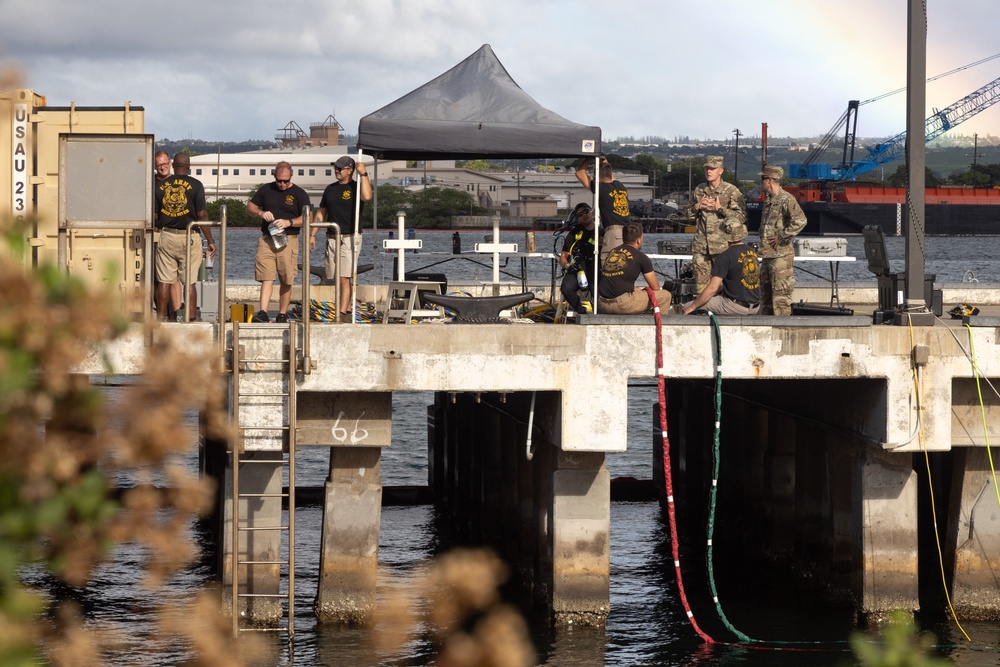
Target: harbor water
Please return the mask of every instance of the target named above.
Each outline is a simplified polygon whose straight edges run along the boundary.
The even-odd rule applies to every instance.
[[[613,665],[835,666],[856,664],[845,643],[854,626],[850,611],[826,607],[791,581],[775,583],[737,553],[716,553],[716,575],[725,612],[735,627],[761,642],[741,646],[730,633],[720,633],[715,644],[704,644],[692,630],[677,595],[668,530],[657,502],[613,502],[611,508],[611,611],[605,628],[553,628],[535,612],[526,610],[539,665],[574,667]],[[269,639],[272,652],[259,657],[264,664],[297,665],[433,665],[433,647],[422,638],[409,643],[401,654],[379,654],[371,645],[367,629],[320,626],[311,609],[316,591],[322,508],[307,504],[296,511],[296,637],[291,647],[278,634]],[[119,548],[112,562],[100,568],[89,588],[73,593],[91,618],[113,620],[122,630],[128,646],[112,664],[178,664],[188,657],[186,649],[155,638],[151,608],[157,600],[139,586],[144,555],[138,548]],[[382,513],[379,553],[379,597],[396,588],[415,567],[451,545],[446,516],[431,505],[386,506]],[[431,394],[394,394],[392,446],[383,450],[382,477],[385,486],[426,486],[426,416]],[[629,388],[628,451],[607,455],[611,478],[652,479],[653,407],[658,392],[650,381],[640,381]],[[994,239],[971,238],[929,239],[926,272],[936,274],[939,282],[958,282],[972,270],[980,281],[997,282],[1000,266],[991,254]],[[965,667],[1000,665],[1000,628],[996,624],[962,622],[973,641],[967,642],[950,619],[920,619],[923,629],[935,633],[938,653]],[[210,535],[192,527],[206,555],[199,563],[174,578],[166,590],[169,598],[183,600],[214,581]],[[259,231],[235,230],[230,233],[227,262],[231,279],[252,280],[252,252]],[[303,448],[297,458],[297,485],[318,488],[326,479],[328,454],[326,448]],[[703,563],[684,563],[685,543],[680,544],[687,592],[699,613],[712,613]],[[841,281],[875,283],[865,264],[861,237],[850,237],[848,253],[861,259],[841,268]],[[432,271],[446,273],[450,280],[488,280],[493,269],[464,261],[453,261]],[[385,281],[389,274],[387,263],[374,257],[372,247],[387,235],[367,235],[361,263],[376,263],[376,270],[362,275],[362,282]],[[451,232],[418,232],[426,250],[451,251]],[[888,238],[887,243],[894,270],[902,270],[903,239]],[[551,270],[549,261],[532,259],[530,269],[544,282]],[[647,251],[660,239],[680,241],[691,237],[683,235],[648,235]],[[464,232],[463,249],[483,240],[484,232]],[[419,252],[407,256],[407,270],[420,270]],[[505,233],[501,241],[523,243],[524,233]],[[548,233],[537,233],[538,251],[547,251]],[[197,453],[193,444],[188,466],[197,468]],[[321,248],[312,254],[313,265],[322,265]],[[703,540],[704,532],[685,539]]]

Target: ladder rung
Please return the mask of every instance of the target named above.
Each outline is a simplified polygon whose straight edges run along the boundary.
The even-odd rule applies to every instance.
[[[254,493],[244,494],[242,493],[237,496],[243,498],[283,498],[288,497],[288,493]]]
[[[273,561],[269,560],[264,561],[239,561],[237,565],[262,565],[267,564],[271,565],[275,564],[282,565],[288,565],[290,561],[282,560]]]
[[[289,628],[285,627],[240,627],[239,630],[241,632],[287,632]]]
[[[295,633],[291,632],[287,627],[282,627],[280,626],[275,628],[239,628],[239,632],[287,632],[290,640]]]
[[[288,525],[282,525],[280,526],[269,527],[255,526],[238,526],[238,530],[250,532],[251,531],[270,531],[281,530],[288,531]]]
[[[240,357],[237,361],[249,364],[251,363],[270,364],[286,364],[290,363],[291,359],[279,358],[248,358]]]
[[[239,398],[268,397],[288,397],[290,393],[286,392],[279,392],[277,393],[241,393]]]
[[[238,462],[241,464],[264,463],[280,463],[284,464],[287,461],[275,459],[277,460],[248,459],[240,459]],[[273,453],[277,453],[277,450],[260,450],[263,451],[268,451]]]
[[[258,593],[239,593],[238,596],[242,598],[249,597],[272,598],[281,598],[286,599],[289,597],[287,593],[286,594],[278,593],[274,594]]]

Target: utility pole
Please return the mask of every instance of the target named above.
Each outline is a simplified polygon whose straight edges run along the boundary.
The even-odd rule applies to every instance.
[[[741,135],[740,129],[734,129],[733,132],[735,134],[734,163],[734,175],[737,185],[739,184],[738,169],[739,142],[739,138]]]
[[[767,165],[767,145],[768,139],[767,135],[768,125],[766,122],[762,122],[762,130],[761,128],[762,139],[761,170]]]

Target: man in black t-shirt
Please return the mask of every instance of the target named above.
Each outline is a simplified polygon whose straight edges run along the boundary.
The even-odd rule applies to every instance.
[[[610,251],[623,242],[623,227],[630,222],[630,210],[627,190],[621,182],[614,178],[611,166],[607,159],[602,157],[599,162],[597,177],[592,179],[586,170],[592,160],[584,157],[577,166],[576,176],[583,186],[592,192],[597,190],[600,216],[600,229],[603,240],[600,252],[600,258],[603,263]]]
[[[336,180],[325,188],[318,208],[312,221],[329,221],[338,223],[341,233],[341,248],[334,247],[335,235],[328,230],[325,269],[327,280],[334,277],[338,262],[340,266],[340,303],[338,307],[342,318],[351,316],[351,281],[361,250],[361,240],[360,218],[364,203],[371,200],[373,196],[372,186],[364,164],[355,162],[354,158],[344,155],[334,162]],[[319,228],[311,230],[310,247],[315,249],[315,241]],[[355,170],[358,180],[354,181]],[[357,206],[358,196],[361,204]]]
[[[281,161],[276,164],[274,173],[275,181],[260,187],[252,197],[247,207],[249,216],[261,218],[260,230],[262,235],[258,242],[255,258],[255,279],[261,283],[259,310],[254,317],[254,321],[270,322],[267,311],[271,298],[275,276],[279,279],[279,309],[276,322],[287,322],[287,312],[290,302],[292,285],[297,274],[299,249],[298,237],[302,222],[302,209],[310,203],[308,195],[302,188],[292,183],[292,167],[287,161]],[[268,227],[272,223],[287,236],[287,243],[279,249]]]
[[[178,283],[185,277],[190,289],[187,298],[189,319],[193,320],[196,315],[196,283],[202,260],[201,240],[196,231],[192,236],[189,245],[185,247],[188,225],[195,221],[207,221],[206,197],[202,183],[189,175],[190,157],[185,153],[176,153],[173,162],[174,175],[160,178],[161,174],[169,171],[161,164],[157,165],[158,178],[155,184],[155,208],[157,229],[161,231],[154,262],[158,282],[155,293],[158,316],[163,320],[167,317],[169,301],[173,311],[180,307],[181,290]],[[208,242],[210,257],[215,258],[216,247],[209,227],[198,227]],[[157,160],[161,163],[164,155],[158,154]]]
[[[636,289],[635,284],[640,273],[654,293],[658,307],[664,312],[670,306],[671,296],[669,291],[661,289],[650,259],[640,250],[643,240],[642,227],[636,223],[630,223],[623,228],[623,244],[611,250],[607,258],[601,266],[598,288],[598,314],[638,314],[652,311],[653,307],[648,293],[643,289]]]
[[[700,308],[706,309],[717,315],[756,315],[760,307],[760,262],[754,250],[742,242],[747,235],[747,229],[743,223],[735,221],[728,221],[719,226],[718,233],[729,242],[728,248],[716,257],[713,263],[708,284],[697,298],[684,305],[683,313],[688,314]]]

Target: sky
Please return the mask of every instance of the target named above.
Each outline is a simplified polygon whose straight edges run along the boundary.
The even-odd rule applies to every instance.
[[[333,114],[349,134],[356,134],[359,120],[440,75],[488,43],[516,83],[543,106],[574,122],[601,127],[604,140],[655,135],[667,138],[732,139],[737,128],[744,142],[759,137],[764,122],[771,138],[822,136],[835,125],[851,99],[865,101],[906,86],[907,0],[717,0],[713,2],[662,0],[369,0],[351,3],[340,0],[213,0],[152,3],[133,0],[0,0],[0,68],[17,68],[22,86],[46,96],[49,105],[120,106],[127,102],[145,109],[146,131],[158,139],[227,141],[270,140],[292,120],[305,130]],[[1000,0],[923,0],[927,7],[927,77],[950,71],[1000,53]],[[927,112],[946,107],[1000,76],[1000,57],[927,84]],[[886,137],[905,131],[906,95],[901,93],[860,107],[857,137]],[[1000,107],[989,108],[951,132],[1000,136]]]

